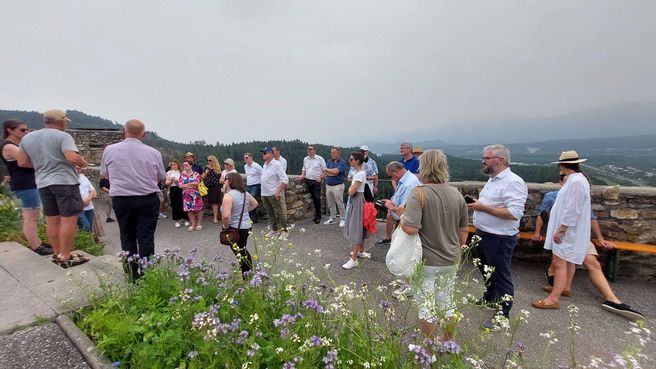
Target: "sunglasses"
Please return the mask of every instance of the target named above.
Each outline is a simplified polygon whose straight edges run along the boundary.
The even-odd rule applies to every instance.
[[[230,163],[226,162],[224,162],[224,165],[232,165]]]
[[[17,130],[19,130],[19,131],[23,132],[27,132],[30,130],[27,128],[21,128]]]

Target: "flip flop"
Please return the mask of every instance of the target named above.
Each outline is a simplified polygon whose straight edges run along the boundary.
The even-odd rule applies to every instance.
[[[545,300],[539,299],[532,301],[531,305],[536,308],[541,309],[559,309],[560,307],[559,301],[552,304],[548,304],[543,301]]]

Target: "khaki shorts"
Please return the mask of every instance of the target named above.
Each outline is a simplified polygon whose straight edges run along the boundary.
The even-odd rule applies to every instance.
[[[597,252],[596,248],[592,242],[589,242],[588,245],[588,247],[586,251],[586,255],[593,255],[598,256],[598,252]]]

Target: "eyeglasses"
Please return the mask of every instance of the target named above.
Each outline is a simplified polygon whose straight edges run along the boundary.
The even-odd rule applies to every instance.
[[[499,157],[484,157],[486,156],[482,157],[482,160],[485,161],[490,159],[501,158]]]
[[[210,162],[215,161],[213,159],[209,158],[206,160]]]

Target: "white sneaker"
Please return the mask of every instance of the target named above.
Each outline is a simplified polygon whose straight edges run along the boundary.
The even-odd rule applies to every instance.
[[[359,252],[357,256],[358,258],[369,259],[371,258],[371,254],[367,252]]]
[[[401,296],[403,296],[407,298],[412,296],[412,290],[410,286],[408,285],[403,285],[392,292],[392,296],[397,299],[401,298]]]
[[[164,219],[168,217],[164,214],[162,213],[159,213],[158,218],[160,219]]]
[[[336,223],[335,219],[331,218],[330,218],[326,221],[322,223],[325,225],[327,225]]]
[[[349,259],[342,267],[343,268],[348,270],[358,266],[359,264],[359,262],[350,258]]]
[[[340,228],[344,228],[345,226],[345,222],[344,220],[340,220],[339,225]]]
[[[175,228],[180,228],[181,226],[182,225],[178,222],[175,222]]]
[[[184,221],[184,225],[185,227],[189,227],[190,225],[191,224],[187,221]]]
[[[199,226],[196,226],[195,230],[198,231],[202,230],[203,228],[203,226],[201,225],[197,225]]]
[[[189,226],[187,229],[188,232],[190,232],[194,231],[195,228],[193,226]]]

